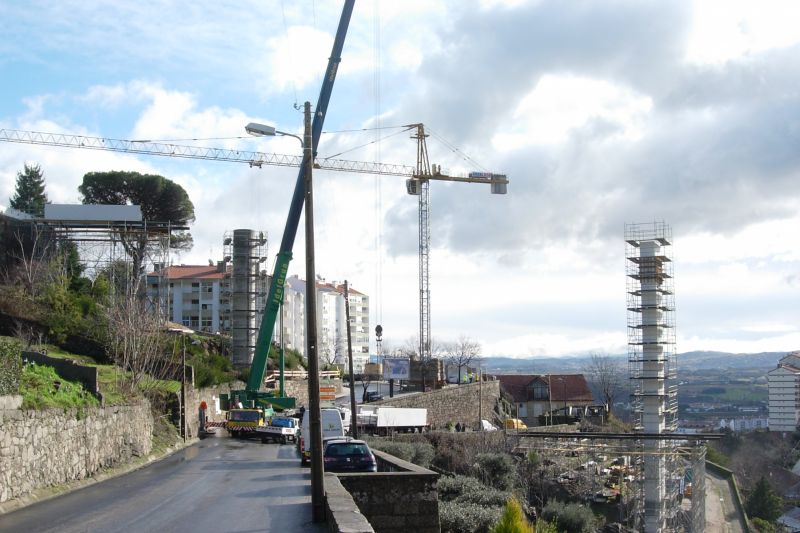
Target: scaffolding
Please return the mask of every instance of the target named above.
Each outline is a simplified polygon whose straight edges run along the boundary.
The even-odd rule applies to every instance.
[[[229,323],[232,340],[232,362],[236,368],[245,368],[251,365],[254,355],[258,331],[263,314],[268,288],[266,271],[263,266],[267,259],[267,239],[264,232],[247,229],[238,229],[224,234],[224,263],[232,263],[232,268],[226,270],[228,278],[222,292],[222,308],[226,310],[221,318],[223,323]]]
[[[674,284],[671,229],[664,221],[640,224],[625,224],[628,352],[628,367],[631,384],[635,432],[655,435],[674,432],[677,428],[677,359],[675,347]],[[639,441],[642,476],[641,530],[650,533],[666,532],[675,520],[677,506],[671,504],[676,498],[678,486],[674,481],[673,441],[655,438],[646,438]]]

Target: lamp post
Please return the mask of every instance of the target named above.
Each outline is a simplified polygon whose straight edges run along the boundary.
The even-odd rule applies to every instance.
[[[325,499],[320,412],[319,383],[319,371],[317,346],[315,268],[314,257],[313,195],[312,179],[313,163],[311,121],[311,104],[307,100],[304,105],[304,138],[277,130],[273,127],[250,122],[245,128],[247,132],[253,135],[271,136],[278,135],[296,137],[302,144],[304,155],[303,162],[304,168],[306,281],[306,336],[308,365],[309,433],[308,438],[311,444],[311,478],[312,500],[312,520],[317,523],[325,521],[324,497]]]
[[[563,390],[563,396],[565,417],[564,422],[565,424],[567,421],[567,402],[566,385],[566,381],[565,377],[562,376],[558,378],[562,382]]]

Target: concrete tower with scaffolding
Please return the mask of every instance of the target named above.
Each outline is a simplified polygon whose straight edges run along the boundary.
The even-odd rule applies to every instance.
[[[231,232],[226,232],[223,241],[225,262],[231,261],[229,290],[230,304],[230,315],[232,343],[232,364],[238,368],[249,367],[252,362],[259,328],[267,294],[267,275],[264,266],[267,259],[267,240],[264,233],[249,229],[238,229]]]
[[[635,427],[637,432],[652,435],[674,432],[677,428],[677,360],[675,348],[674,289],[671,227],[662,222],[625,225],[628,334],[628,356]],[[642,439],[643,457],[643,530],[649,533],[666,531],[676,507],[670,504],[677,497],[678,485],[670,480],[668,458],[671,454],[672,440]]]

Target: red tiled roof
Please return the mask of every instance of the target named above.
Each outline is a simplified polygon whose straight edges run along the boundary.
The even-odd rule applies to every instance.
[[[226,276],[224,272],[218,272],[216,266],[200,265],[181,265],[167,267],[162,270],[161,274],[171,280],[188,279],[222,279]],[[153,272],[148,275],[153,276],[158,275],[161,273]]]
[[[594,399],[583,374],[568,374],[564,375],[552,374],[550,375],[500,375],[496,376],[504,390],[517,402],[525,402],[529,399],[528,388],[533,381],[540,380],[550,384],[551,401],[558,401],[593,402]]]

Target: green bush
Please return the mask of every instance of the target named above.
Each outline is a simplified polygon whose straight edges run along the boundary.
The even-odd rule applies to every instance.
[[[777,530],[777,526],[761,518],[756,517],[751,520],[751,524],[755,530],[759,533],[775,533]]]
[[[729,457],[723,453],[712,446],[707,447],[706,459],[716,464],[724,467],[728,465],[730,461]]]
[[[443,501],[439,503],[439,514],[441,530],[444,533],[468,533],[487,532],[499,520],[502,514],[502,507],[487,507],[471,503],[447,501]]]
[[[451,501],[463,503],[470,503],[487,507],[503,507],[511,496],[509,492],[505,491],[501,491],[485,485],[477,479],[467,476],[449,476],[440,478],[438,485],[438,491],[440,500],[445,501]]]
[[[499,490],[509,490],[514,487],[516,471],[514,462],[510,455],[503,453],[481,453],[476,456],[476,462],[473,467],[474,475],[482,480],[487,484]]]
[[[590,509],[582,505],[575,503],[569,503],[567,504],[554,500],[546,505],[542,512],[542,516],[545,520],[553,522],[557,525],[558,530],[568,533],[589,533],[594,531],[596,519]]]
[[[383,451],[402,460],[407,461],[424,468],[429,468],[435,455],[435,448],[429,443],[423,440],[407,442],[408,441],[392,441],[380,438],[367,439],[369,444],[374,449]]]
[[[456,499],[461,495],[467,493],[483,491],[487,488],[477,479],[467,476],[457,475],[455,476],[445,476],[440,478],[438,482],[437,489],[440,500],[447,501],[452,501]]]
[[[410,443],[384,440],[380,440],[378,441],[371,441],[370,445],[375,448],[391,455],[405,461],[412,462],[414,455],[414,448]]]
[[[22,346],[20,342],[14,339],[0,338],[0,395],[14,395],[18,393],[22,368],[21,354]]]

